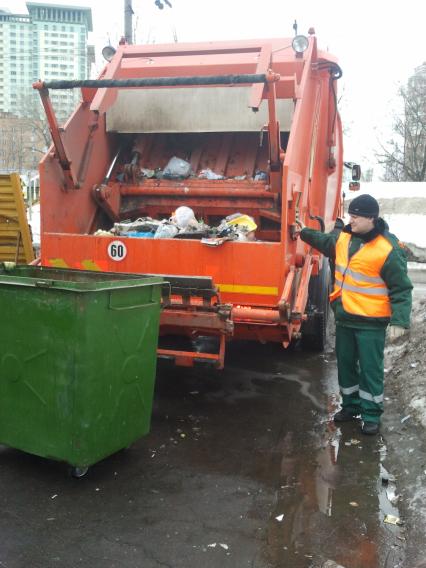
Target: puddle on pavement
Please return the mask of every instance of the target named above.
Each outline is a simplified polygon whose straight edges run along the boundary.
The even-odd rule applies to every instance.
[[[222,375],[200,371],[185,375],[184,380],[173,381],[168,374],[167,400],[185,397],[188,412],[209,417],[201,432],[202,443],[188,448],[187,458],[196,472],[203,470],[223,475],[226,480],[249,480],[257,484],[248,494],[247,510],[238,503],[242,526],[234,528],[238,532],[244,526],[257,526],[256,540],[260,543],[262,562],[258,559],[252,565],[257,568],[320,568],[329,558],[345,568],[401,568],[404,560],[404,527],[385,523],[386,514],[399,518],[397,503],[398,488],[386,466],[386,447],[381,436],[369,437],[360,434],[359,423],[350,423],[337,427],[331,419],[339,404],[336,364],[332,357],[294,353],[281,354],[272,347],[246,349],[243,345],[231,352]]]
[[[310,380],[282,370],[282,379],[300,384],[299,393],[318,411],[314,422],[305,409],[305,419],[298,422],[298,430],[286,431],[274,450],[281,454],[274,508],[268,527],[268,542],[266,554],[270,563],[277,568],[285,567],[300,568],[304,567],[319,568],[328,558],[347,568],[397,568],[403,565],[404,553],[404,527],[383,522],[386,516],[391,520],[400,519],[397,505],[398,493],[394,478],[385,468],[386,450],[382,437],[367,437],[359,433],[359,423],[350,423],[337,427],[331,418],[338,406],[337,386],[335,365],[318,365],[318,360],[303,361],[303,373],[310,372]]]

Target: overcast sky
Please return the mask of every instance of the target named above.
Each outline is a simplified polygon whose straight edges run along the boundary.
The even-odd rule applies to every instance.
[[[342,0],[204,0],[170,0],[174,8],[157,9],[153,0],[132,0],[136,42],[173,42],[174,32],[180,42],[252,38],[289,37],[293,35],[292,23],[297,20],[300,33],[306,33],[312,25],[315,29],[319,46],[337,55],[344,74],[339,83],[342,115],[345,127],[345,160],[361,161],[365,166],[374,161],[372,155],[377,146],[377,139],[388,135],[397,87],[405,82],[417,66],[426,61],[426,48],[423,0],[360,0],[353,2]],[[115,46],[123,32],[123,0],[72,0],[52,2],[45,0],[50,3],[92,7],[93,30],[88,40],[97,47],[98,66],[101,66],[100,49],[109,41]],[[26,13],[25,2],[20,0],[0,0],[0,7],[6,7],[15,13]]]

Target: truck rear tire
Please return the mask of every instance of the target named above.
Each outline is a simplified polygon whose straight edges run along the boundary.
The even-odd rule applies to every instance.
[[[324,259],[323,266],[318,275],[311,278],[309,285],[309,292],[307,308],[308,319],[302,326],[302,348],[307,350],[321,352],[326,348],[327,340],[327,328],[329,312],[329,297],[331,282],[331,275],[328,260]]]

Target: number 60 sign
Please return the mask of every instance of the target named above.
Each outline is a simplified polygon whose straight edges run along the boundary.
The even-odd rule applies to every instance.
[[[121,241],[116,240],[109,243],[107,251],[110,258],[114,261],[121,261],[126,257],[127,253],[127,249],[125,244]]]

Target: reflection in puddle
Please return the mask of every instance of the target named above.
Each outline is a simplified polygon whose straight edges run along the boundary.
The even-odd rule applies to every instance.
[[[304,433],[286,432],[273,450],[275,454],[280,454],[279,469],[279,485],[268,531],[268,556],[273,566],[299,568],[318,567],[331,558],[346,568],[385,568],[402,566],[403,554],[401,527],[384,524],[385,515],[400,516],[397,507],[397,490],[392,476],[386,472],[383,463],[386,457],[386,448],[380,438],[361,437],[358,423],[354,422],[338,428],[330,418],[336,409],[336,395],[330,394],[322,408],[329,413],[329,421],[320,423],[317,431]],[[305,381],[298,381],[303,388],[300,392],[307,396],[309,383],[305,389]],[[308,397],[312,402],[317,399],[308,393]]]
[[[332,507],[333,491],[338,480],[339,468],[337,464],[337,460],[341,435],[340,430],[334,429],[327,438],[324,446],[318,451],[317,456],[316,485],[316,489],[318,505],[319,510],[324,514],[331,517],[332,513]]]

